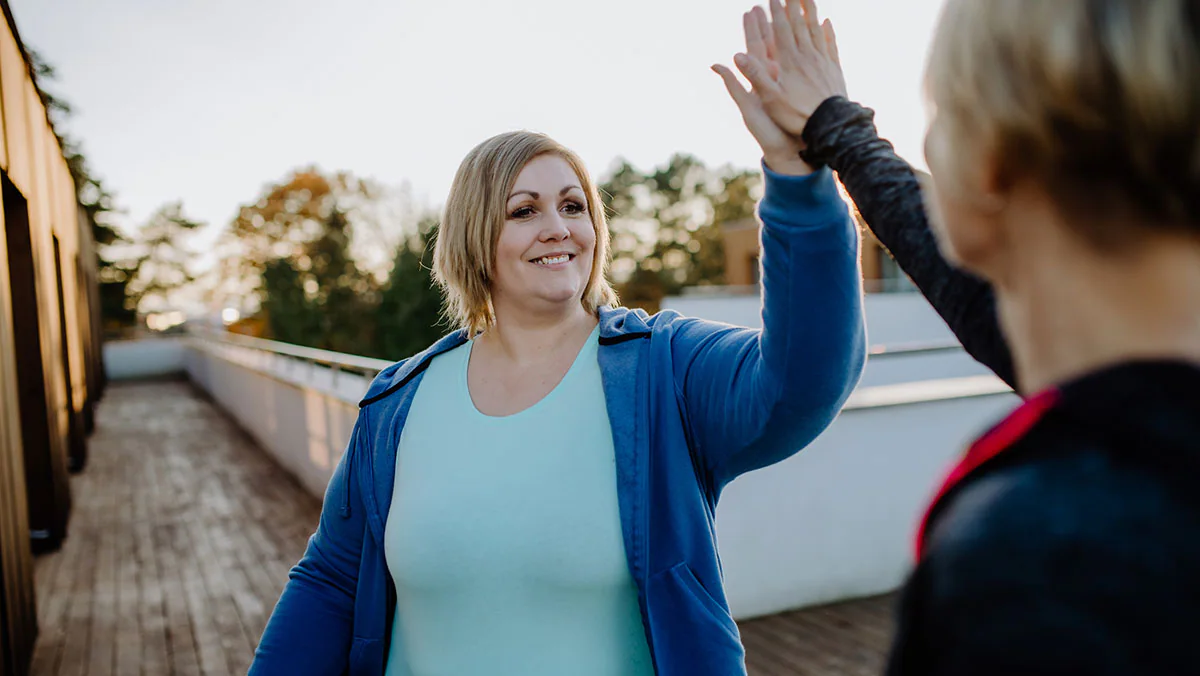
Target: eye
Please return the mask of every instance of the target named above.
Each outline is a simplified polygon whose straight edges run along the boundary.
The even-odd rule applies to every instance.
[[[571,200],[564,203],[562,207],[562,210],[569,214],[574,215],[582,214],[586,212],[586,207],[580,202]]]
[[[533,215],[534,211],[533,207],[529,206],[522,206],[510,213],[510,218],[517,219],[523,219]]]

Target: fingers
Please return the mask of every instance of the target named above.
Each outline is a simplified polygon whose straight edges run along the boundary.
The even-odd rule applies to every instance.
[[[795,43],[801,55],[811,51],[814,47],[806,21],[801,0],[786,0],[786,15],[792,32],[795,37]]]
[[[768,74],[772,80],[777,80],[780,71],[777,59],[773,33],[767,16],[760,6],[755,6],[749,13],[750,19],[754,24],[754,28],[765,49],[765,63],[767,64]]]
[[[826,53],[825,46],[825,37],[819,20],[817,8],[814,0],[800,0],[801,7],[804,21],[804,30],[794,29],[798,32],[803,32],[808,36],[810,44],[819,52]]]
[[[770,74],[766,63],[752,54],[737,54],[734,58],[735,65],[751,84],[755,92],[768,97],[776,93],[778,85]]]
[[[839,67],[841,67],[840,58],[834,30],[832,22],[827,18],[822,25],[822,30],[826,45],[826,52]]]
[[[761,7],[756,5],[751,11],[753,17],[757,24],[757,29],[765,44],[768,60],[773,61],[777,60],[776,49],[773,32],[771,28],[770,22],[765,11]]]
[[[790,65],[798,65],[799,54],[796,47],[797,43],[795,34],[792,25],[780,0],[770,0],[771,26],[773,33],[776,48],[780,63]]]
[[[716,64],[711,67],[722,79],[728,92],[731,97],[742,111],[749,102],[751,95],[736,77],[733,72],[723,65]]]
[[[768,59],[767,48],[758,21],[752,12],[748,12],[743,15],[743,23],[747,53],[752,55],[764,61]]]

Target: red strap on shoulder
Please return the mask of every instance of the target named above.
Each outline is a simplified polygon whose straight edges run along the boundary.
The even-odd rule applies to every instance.
[[[952,489],[981,466],[1010,448],[1028,433],[1033,426],[1059,401],[1060,393],[1057,389],[1048,389],[1028,399],[997,425],[974,442],[963,457],[949,472],[924,514],[916,538],[916,558],[920,559],[924,551],[930,519],[936,506]]]

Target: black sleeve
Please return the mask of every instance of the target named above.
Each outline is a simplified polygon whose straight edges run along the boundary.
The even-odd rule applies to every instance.
[[[911,166],[897,155],[889,142],[879,137],[873,122],[874,112],[842,97],[833,97],[822,103],[809,120],[801,138],[807,146],[803,157],[814,166],[828,165],[836,172],[871,230],[948,325],[969,354],[1015,388],[1015,376],[1008,346],[999,327],[992,288],[985,282],[954,267],[941,255],[927,220],[919,182]]]
[[[1084,676],[1162,676],[1200,673],[1200,653],[1193,647],[1200,624],[1196,610],[1196,586],[1189,581],[1195,570],[1190,568],[1196,546],[1171,544],[1169,532],[1195,533],[1193,524],[1184,529],[1166,513],[1147,529],[1146,513],[1112,519],[1111,500],[1069,503],[1041,492],[1015,491],[995,483],[971,488],[940,518],[927,552],[902,592],[897,631],[887,671],[887,676]]]

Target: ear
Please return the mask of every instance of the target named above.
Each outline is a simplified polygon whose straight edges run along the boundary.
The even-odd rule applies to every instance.
[[[995,216],[1002,212],[1008,204],[1015,184],[1015,172],[1001,160],[993,144],[989,144],[979,149],[975,165],[972,190],[974,206],[987,216]]]

